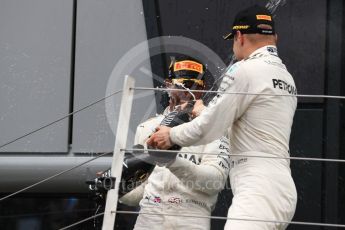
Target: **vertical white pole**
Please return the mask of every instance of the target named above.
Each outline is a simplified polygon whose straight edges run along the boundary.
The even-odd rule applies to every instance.
[[[122,170],[123,164],[124,152],[119,150],[126,148],[127,137],[132,106],[134,92],[133,88],[135,84],[134,78],[130,76],[126,76],[125,78],[122,96],[118,124],[115,139],[115,143],[112,163],[111,168],[111,176],[116,178],[115,185],[114,189],[109,190],[107,193],[106,203],[103,221],[102,230],[113,230],[114,226],[117,207],[119,186],[121,181]]]

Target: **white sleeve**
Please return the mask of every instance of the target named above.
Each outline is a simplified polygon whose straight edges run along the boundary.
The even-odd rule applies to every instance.
[[[134,141],[134,145],[138,144],[145,145],[146,142],[151,135],[155,132],[155,128],[159,126],[161,121],[163,118],[163,116],[161,115],[149,119],[146,121],[138,125],[136,131]]]
[[[184,183],[184,184],[192,189],[201,191],[209,195],[216,194],[224,188],[225,183],[228,176],[230,166],[229,149],[229,142],[227,138],[224,137],[206,145],[203,152],[212,153],[215,155],[204,155],[199,165],[197,165],[188,160],[184,158],[178,157],[176,158],[175,162],[168,166],[169,170]]]
[[[142,183],[142,184],[131,191],[123,196],[119,199],[119,202],[125,204],[129,206],[139,206],[139,202],[140,202],[144,195],[144,193],[145,187],[148,182],[148,180]]]
[[[245,93],[249,92],[250,81],[248,81],[248,77],[242,65],[234,74],[226,74],[221,84],[219,91],[224,91],[227,93],[234,93],[232,94],[227,94],[219,93],[202,112],[199,116],[190,122],[177,126],[173,127],[170,132],[170,137],[172,142],[181,146],[199,145],[208,143],[224,135],[228,129],[232,126],[233,122],[243,114],[255,96],[243,94],[237,94],[237,92]]]

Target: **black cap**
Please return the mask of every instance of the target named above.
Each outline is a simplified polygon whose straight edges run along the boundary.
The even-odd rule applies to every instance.
[[[171,56],[171,62],[169,68],[169,75],[167,81],[175,85],[183,84],[186,88],[205,88],[205,83],[204,78],[205,76],[206,66],[196,59],[186,55],[180,55],[176,56]]]
[[[240,31],[243,34],[254,34],[259,33],[257,34],[271,35],[275,34],[274,24],[273,17],[269,10],[263,7],[256,5],[254,5],[239,12],[236,16],[233,25],[231,33],[226,35],[223,37],[225,40],[230,39],[232,39],[236,33],[236,31]],[[262,28],[258,28],[259,24],[263,24],[268,25],[272,27],[272,29]]]
[[[171,58],[171,62],[169,68],[169,79],[171,80],[175,79],[188,80],[193,80],[200,85],[203,84],[203,79],[206,68],[205,67],[201,62],[191,57],[184,55],[180,55],[182,56],[173,57]]]

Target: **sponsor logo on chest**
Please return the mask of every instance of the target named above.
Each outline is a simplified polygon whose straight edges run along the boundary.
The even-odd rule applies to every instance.
[[[162,203],[162,200],[160,196],[155,196],[145,195],[144,199],[146,200],[148,204],[154,205],[158,205]]]

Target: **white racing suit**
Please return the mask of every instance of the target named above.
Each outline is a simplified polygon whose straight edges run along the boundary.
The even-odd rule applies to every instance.
[[[233,220],[229,218],[270,220],[281,221],[290,221],[294,215],[297,199],[296,189],[291,174],[289,159],[272,159],[253,157],[249,156],[289,157],[289,142],[292,123],[297,103],[297,92],[294,81],[279,57],[275,46],[265,46],[252,53],[249,58],[238,62],[227,70],[219,90],[232,94],[218,94],[199,116],[192,121],[172,128],[169,134],[172,142],[181,146],[204,144],[214,140],[228,131],[230,139],[231,153],[244,155],[243,157],[231,156],[230,180],[234,196],[228,215],[229,219],[226,224],[225,229],[236,230],[261,230],[286,229],[286,224]],[[252,95],[256,93],[274,95]],[[236,94],[238,92],[245,94]]]
[[[229,150],[229,142],[227,138],[223,137],[214,141],[209,144],[182,148],[180,152],[191,152],[189,153],[179,153],[174,162],[165,167],[156,166],[148,179],[145,183],[123,197],[120,201],[126,204],[134,205],[140,202],[140,213],[137,219],[135,227],[136,230],[143,229],[157,230],[174,229],[201,229],[206,230],[210,229],[210,218],[183,217],[177,215],[187,215],[210,216],[216,202],[218,193],[223,189],[228,175],[230,165]],[[162,114],[139,125],[136,133],[135,144],[144,144],[160,123],[164,117]],[[205,152],[210,153],[214,155],[204,155],[194,154],[194,152],[199,153]]]

